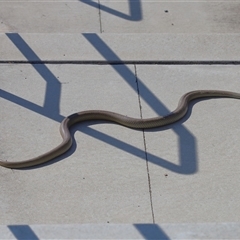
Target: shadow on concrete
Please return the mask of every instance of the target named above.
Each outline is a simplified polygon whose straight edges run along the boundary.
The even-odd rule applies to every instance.
[[[36,70],[46,83],[46,87],[44,103],[43,107],[38,106],[12,94],[2,91],[1,93],[8,99],[12,99],[13,102],[18,102],[22,104],[29,109],[40,113],[52,119],[59,121],[63,120],[63,116],[59,115],[60,109],[61,84],[57,78],[47,67],[45,64],[32,64],[32,67]],[[25,57],[27,60],[33,59],[40,62],[41,60],[29,46],[22,38],[18,33],[7,33],[6,35]]]
[[[58,122],[61,122],[64,118],[64,116],[60,115],[53,111],[52,112],[50,108],[45,108],[29,101],[13,94],[6,91],[2,89],[0,89],[0,97],[12,102],[16,104],[32,111],[38,113],[42,115]]]
[[[197,163],[196,144],[196,140],[194,136],[182,125],[172,125],[172,129],[178,137],[179,153],[179,165],[173,164],[164,160],[164,164],[162,165],[164,159],[157,158],[150,155],[152,154],[147,153],[147,160],[167,169],[176,172],[183,174],[192,174],[197,172]],[[112,67],[140,97],[142,99],[160,116],[165,116],[171,113],[166,107],[151,91],[137,76],[136,71],[134,74],[125,64],[117,65],[112,64]],[[93,33],[87,33],[83,35],[92,45],[106,60],[117,61],[122,61],[106,44],[97,34]],[[131,80],[136,78],[136,82]]]
[[[170,239],[165,233],[159,226],[160,225],[154,224],[134,224],[134,226],[144,238],[144,239],[149,240],[157,240],[155,239],[162,240],[170,240]]]
[[[93,137],[141,158],[150,162],[174,172],[182,174],[194,174],[197,170],[196,141],[194,137],[181,123],[186,120],[187,116],[177,123],[171,126],[173,131],[177,134],[179,141],[179,165],[170,162],[145,151],[123,142],[115,138],[92,129],[85,124],[86,128],[80,128],[82,132]],[[61,123],[64,117],[59,114],[59,108],[61,92],[61,84],[58,80],[44,64],[34,64],[32,65],[35,69],[43,78],[46,81],[47,85],[45,97],[44,106],[39,106],[15,95],[0,89],[0,96],[19,105],[50,118]],[[170,112],[164,105],[148,88],[140,79],[136,77],[136,73],[132,72],[126,65],[121,64],[119,65],[111,65],[115,70],[142,99],[159,115],[163,116],[169,114]],[[97,34],[84,34],[85,37],[106,60],[113,59],[120,61],[119,57],[99,38]],[[6,34],[9,38],[27,59],[40,59],[20,36],[20,35],[16,33]],[[45,165],[47,165],[63,159],[65,157],[71,155],[76,147],[76,145],[68,152]],[[158,131],[162,129],[148,130],[149,131]],[[164,128],[169,130],[169,126]]]
[[[17,240],[38,240],[41,239],[37,237],[37,236],[33,231],[28,225],[8,225],[9,230],[10,230]]]
[[[168,240],[170,239],[162,229],[156,224],[133,224],[133,225],[143,237],[143,239],[150,240],[156,239],[163,240]],[[40,239],[34,232],[30,227],[29,225],[8,225],[8,227],[11,232],[17,240],[38,240]],[[83,238],[78,238],[81,239]]]
[[[141,21],[142,19],[142,11],[141,0],[128,0],[129,10],[129,15],[126,14],[113,9],[102,4],[101,4],[99,0],[97,1],[99,2],[88,0],[79,0],[82,2],[91,6],[92,7],[99,9],[99,11],[104,11],[117,17],[125,19],[131,21]]]
[[[85,134],[108,144],[119,149],[123,150],[128,153],[138,157],[139,159],[146,160],[146,154],[144,150],[136,147],[120,140],[112,136],[110,136],[95,129],[91,128],[92,125],[107,124],[116,124],[104,121],[87,121],[80,124],[73,125],[70,130],[71,135],[73,139],[72,145],[70,149],[65,153],[58,157],[48,162],[35,166],[26,168],[18,169],[20,171],[25,170],[23,171],[30,170],[45,167],[54,164],[67,158],[72,155],[75,151],[77,147],[76,140],[75,142],[74,136],[75,132],[79,131]],[[156,165],[164,168],[169,169],[174,172],[182,174],[182,169],[177,165],[170,162],[151,153],[147,153],[148,157],[148,161]],[[193,101],[189,105],[189,109],[186,115],[180,120],[174,124],[176,128],[181,128],[183,123],[190,117],[194,104],[205,99],[198,99]],[[153,132],[169,130],[173,129],[173,124],[163,127],[147,130]],[[189,166],[185,166],[184,170],[186,173],[191,172],[191,165]],[[141,131],[143,130],[130,129],[128,131]],[[193,151],[190,148],[189,151]]]

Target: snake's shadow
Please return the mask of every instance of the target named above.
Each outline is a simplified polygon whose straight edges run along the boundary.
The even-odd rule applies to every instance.
[[[71,148],[67,152],[56,158],[52,160],[42,164],[36,166],[24,168],[18,170],[30,170],[49,166],[63,160],[65,160],[74,153],[77,147],[77,144],[74,136],[77,131],[80,131],[84,133],[97,139],[107,143],[117,148],[122,149],[126,151],[126,147],[128,152],[130,152],[134,155],[138,156],[140,151],[144,151],[137,148],[121,141],[117,139],[91,128],[92,125],[101,124],[116,124],[111,122],[105,121],[89,121],[78,124],[71,127],[70,132],[73,140]],[[181,135],[182,128],[181,125],[188,120],[191,115],[193,107],[195,104],[201,101],[211,99],[209,98],[204,98],[200,99],[196,99],[190,102],[188,110],[185,116],[181,119],[175,123],[171,124],[161,127],[150,129],[145,129],[144,132],[156,132],[168,130],[173,129],[178,129]],[[141,129],[129,129],[129,131],[144,131]],[[154,159],[154,163],[158,162],[159,158],[155,156]],[[159,166],[165,167],[160,164],[158,163]],[[183,166],[177,166],[180,168]],[[184,156],[187,158],[189,156]],[[171,170],[173,169],[168,169]]]

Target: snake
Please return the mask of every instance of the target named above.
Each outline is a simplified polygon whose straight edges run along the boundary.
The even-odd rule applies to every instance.
[[[165,116],[160,116],[152,118],[145,119],[141,119],[133,118],[126,116],[113,112],[101,110],[90,110],[78,112],[71,115],[63,119],[60,125],[60,133],[62,137],[62,142],[58,146],[51,150],[41,155],[27,160],[19,161],[4,161],[0,160],[0,166],[13,169],[18,169],[31,167],[45,163],[61,155],[70,149],[72,145],[72,138],[70,132],[70,127],[77,123],[92,120],[101,120],[113,122],[133,129],[148,129],[152,128],[161,127],[174,123],[184,117],[188,110],[189,102],[195,99],[202,98],[212,98],[216,97],[240,99],[240,93],[233,92],[220,90],[196,90],[187,93],[183,95],[180,99],[177,107],[174,111],[169,114]]]

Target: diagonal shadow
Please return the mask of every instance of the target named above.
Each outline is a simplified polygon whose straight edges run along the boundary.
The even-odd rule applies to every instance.
[[[120,140],[112,136],[110,136],[95,129],[91,128],[92,125],[104,123],[105,124],[116,124],[103,121],[88,121],[89,122],[84,122],[78,125],[73,126],[70,131],[71,135],[74,136],[75,132],[79,131],[85,134],[103,142],[107,143],[112,146],[120,149],[124,151],[145,161],[146,161],[146,155],[144,150],[136,147]],[[182,170],[179,166],[148,152],[149,161],[154,164],[162,167],[166,169],[169,169],[174,172],[182,174],[191,172],[191,168],[188,170],[186,165],[183,173]],[[40,168],[54,164],[72,155],[75,151],[77,147],[76,142],[73,136],[73,140],[72,146],[67,152],[56,158],[51,161],[44,163],[40,165],[21,169],[18,170],[30,170]],[[190,117],[192,110],[193,105],[197,102],[204,100],[202,99],[198,99],[193,101],[193,102],[189,104],[189,108],[187,114],[180,120],[173,125],[181,126],[183,122],[184,122]],[[158,128],[152,131],[162,131],[172,129],[172,124],[164,127]],[[137,130],[129,129],[129,131],[140,131],[142,130]],[[189,151],[193,151],[190,148]]]
[[[60,122],[64,119],[64,116],[58,114],[54,112],[47,108],[47,109],[43,107],[29,101],[13,94],[6,91],[2,89],[0,89],[0,97],[12,102],[28,109],[32,111],[40,114],[53,120]]]
[[[155,224],[133,224],[133,225],[146,240],[151,240],[155,239],[164,240],[168,240],[170,239],[166,234],[160,227],[159,225]],[[8,227],[11,232],[17,240],[24,240],[22,239],[29,240],[36,240],[40,239],[34,232],[30,227],[29,225],[8,225]]]
[[[159,225],[155,224],[133,224],[133,225],[146,240],[157,240],[155,239],[162,240],[170,240],[170,239],[166,234],[160,227]]]
[[[90,123],[85,123],[85,124],[75,128],[85,134],[107,143],[113,146],[113,147],[118,146],[118,148],[122,149],[126,152],[135,156],[145,161],[146,159],[144,150],[131,145],[124,142],[112,136],[110,136],[97,130],[90,127],[89,128]],[[148,161],[163,168],[168,169],[174,172],[183,174],[187,174],[191,173],[192,169],[191,170],[191,165],[187,165],[182,167],[175,164],[150,153],[147,153],[148,157]],[[177,123],[177,127],[175,128],[181,128],[183,122],[190,117],[191,112],[193,104],[194,103],[192,103],[186,116]],[[152,131],[162,131],[168,129],[172,129],[173,125],[170,125],[163,128],[159,128]],[[193,151],[192,149],[188,149],[189,152]],[[130,129],[130,131],[134,131],[132,130]]]
[[[46,90],[50,92],[45,94],[45,102],[43,107],[37,105],[15,95],[0,89],[0,96],[21,106],[50,118],[56,121],[61,122],[64,117],[59,114],[59,106],[61,85],[58,80],[45,65],[40,67],[35,65],[33,66],[49,85]],[[173,164],[166,160],[148,153],[149,161],[157,165],[178,173],[185,174],[191,174],[197,171],[196,161],[195,138],[181,125],[177,127],[173,125],[173,129],[179,137],[180,165]],[[81,131],[95,138],[105,142],[127,152],[130,152],[135,155],[139,156],[139,150],[143,156],[145,152],[129,144],[124,143],[118,140],[97,131],[89,129],[81,130]],[[169,113],[168,109],[164,106],[152,92],[138,79],[141,94],[140,95],[160,116],[163,113]],[[95,34],[84,34],[88,41],[107,59],[106,57],[119,59],[117,55]],[[7,36],[23,54],[26,57],[30,59],[40,59],[31,49],[23,39],[16,33],[12,33]],[[129,79],[135,79],[135,75],[126,65],[111,65],[136,92],[137,87],[135,81],[129,81]],[[70,151],[69,153],[64,154],[66,157],[74,153]],[[55,160],[62,159],[64,158],[60,157]],[[186,140],[186,144],[184,144],[184,139]],[[52,102],[51,96],[53,96],[53,100]],[[56,88],[52,87],[56,85]],[[50,79],[48,83],[48,78]]]
[[[11,98],[13,101],[18,102],[26,105],[29,109],[42,112],[43,115],[47,115],[54,120],[57,119],[61,120],[63,117],[59,115],[60,110],[59,108],[61,92],[61,84],[58,79],[54,75],[47,67],[46,65],[42,64],[32,64],[33,67],[46,82],[46,87],[44,103],[42,110],[38,108],[42,108],[33,104],[12,94],[2,91],[2,95],[9,99]],[[35,53],[22,38],[18,33],[6,33],[6,35],[19,50],[25,57],[27,59],[34,59],[38,61],[42,61]]]
[[[37,240],[41,238],[38,238],[36,234],[34,232],[29,226],[30,225],[8,225],[8,227],[9,229],[17,240],[24,240],[22,239],[28,240],[26,239]]]
[[[196,142],[195,137],[182,125],[177,127],[174,125],[171,129],[178,135],[179,157],[179,165],[174,164],[175,167],[167,167],[167,169],[180,173],[185,174],[192,174],[197,172]],[[137,79],[139,88],[139,94],[134,82],[129,80],[135,78],[135,73],[132,72],[127,66],[123,64],[124,65],[111,65],[114,69],[128,84],[158,115],[163,116],[169,114],[170,112],[166,107],[148,88],[140,79]],[[86,33],[82,34],[102,56],[107,60],[115,60],[120,62],[121,60],[106,44],[97,34],[93,33]],[[151,156],[147,152],[147,160],[151,162],[152,161]],[[158,158],[159,161],[167,161],[166,160]],[[156,158],[153,162],[157,163]],[[163,167],[161,163],[158,165]]]
[[[142,13],[141,0],[128,0],[129,10],[129,15],[123,13],[119,11],[115,10],[100,3],[100,0],[97,1],[99,2],[95,2],[92,0],[80,0],[80,1],[93,7],[111,14],[124,19],[131,21],[141,21],[142,19]]]

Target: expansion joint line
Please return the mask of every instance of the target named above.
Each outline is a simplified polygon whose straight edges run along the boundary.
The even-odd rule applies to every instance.
[[[146,163],[147,174],[149,190],[150,202],[152,215],[153,223],[155,223],[155,220],[153,208],[152,194],[151,185],[151,181],[149,169],[149,164],[147,150],[145,134],[144,128],[143,130],[143,138],[144,148]],[[136,83],[137,88],[138,98],[140,113],[140,117],[142,120],[142,110],[140,94],[139,84],[137,75],[137,71],[136,64],[134,64],[135,77]]]
[[[188,65],[240,65],[240,61],[165,61],[157,60],[159,61],[145,60],[69,60],[41,60],[37,59],[27,60],[1,60],[0,58],[0,64],[67,64],[88,65],[125,65],[129,64],[138,65],[183,65],[181,66]],[[101,33],[103,32],[102,27],[102,23],[100,23],[100,29]]]
[[[100,29],[100,33],[104,32],[103,31],[102,26],[101,13],[101,9],[100,0],[98,0],[98,4],[99,16]]]

